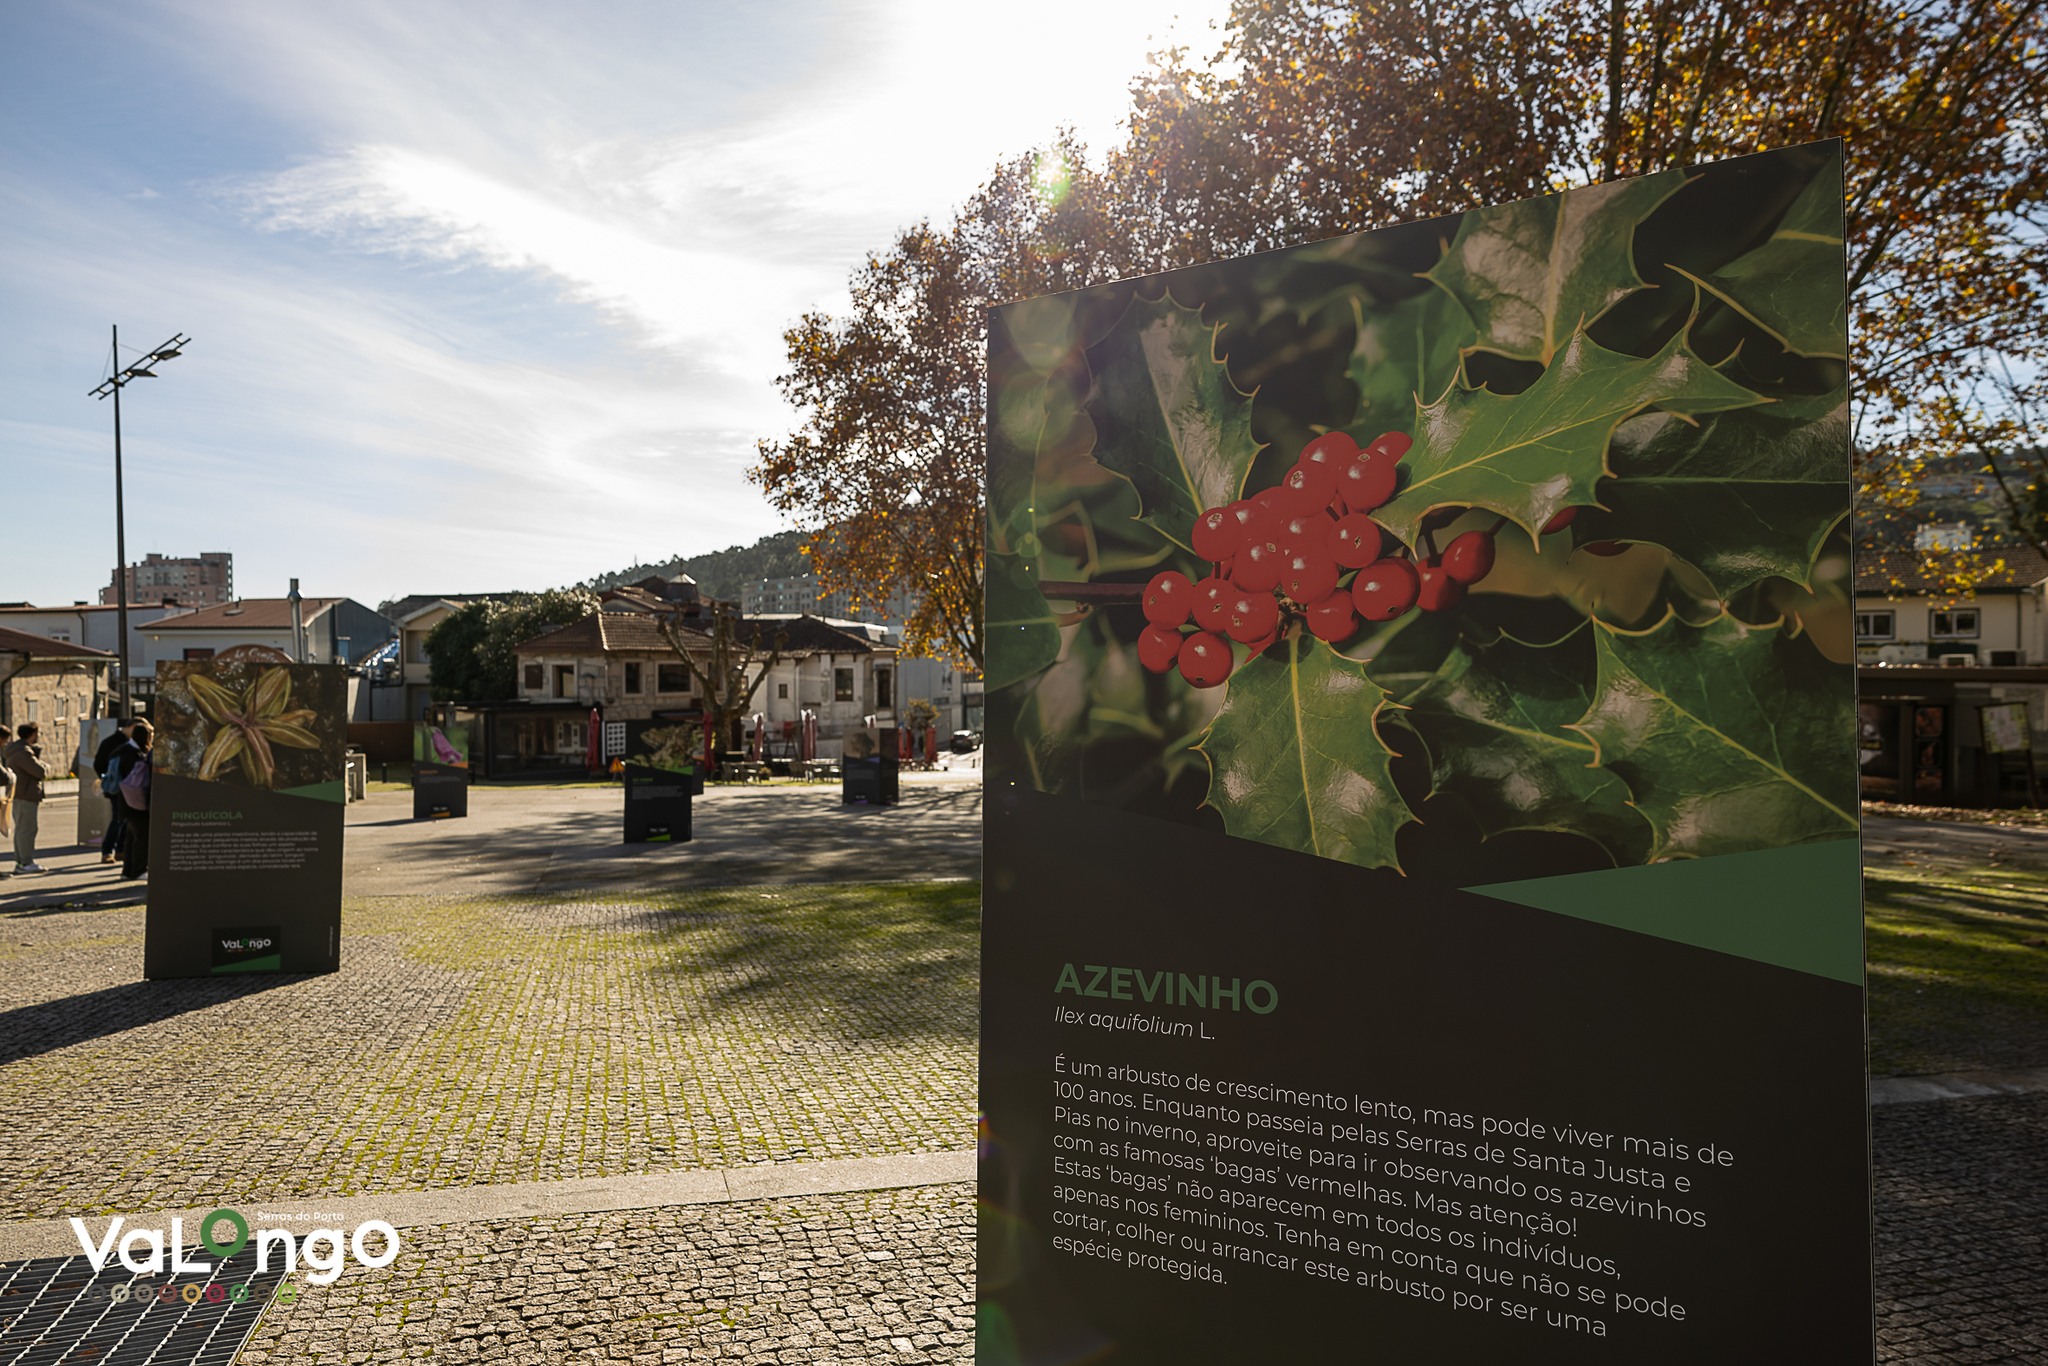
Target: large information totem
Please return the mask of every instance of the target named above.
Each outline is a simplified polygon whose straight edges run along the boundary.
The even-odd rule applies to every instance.
[[[988,626],[979,1359],[985,1363],[1502,1362],[1868,1362],[1873,1356],[1840,145],[1828,142],[1666,173],[1003,307],[990,318]]]
[[[338,970],[343,857],[346,684],[344,667],[238,659],[158,664],[152,785],[149,802],[149,880],[145,934],[145,975],[151,979],[252,971],[329,972]]]

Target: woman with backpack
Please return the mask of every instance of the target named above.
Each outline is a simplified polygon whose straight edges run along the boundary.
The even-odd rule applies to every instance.
[[[145,875],[148,866],[149,820],[148,800],[150,784],[153,729],[147,721],[137,719],[130,731],[128,745],[118,752],[114,760],[121,775],[117,791],[126,809],[128,831],[121,872],[122,879],[133,879]]]

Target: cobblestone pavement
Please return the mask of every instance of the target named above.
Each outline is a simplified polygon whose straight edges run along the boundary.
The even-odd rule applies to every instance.
[[[417,1236],[388,1271],[351,1270],[329,1288],[305,1287],[293,1306],[272,1305],[240,1359],[241,1363],[578,1363],[953,1363],[972,1362],[974,1227],[971,1187],[948,1185],[913,1190],[459,1226]]]
[[[1973,1363],[2048,1361],[2048,1094],[1879,1106],[1873,1110],[1879,1361]]]
[[[141,910],[129,906],[0,904],[0,1220],[237,1204],[956,1149],[971,1141],[977,885],[795,886],[777,812],[822,834],[842,875],[973,871],[960,836],[980,813],[938,785],[923,816],[942,834],[929,861],[915,859],[911,823],[845,822],[815,794],[745,793],[729,802],[725,854],[697,860],[608,851],[561,857],[551,801],[595,829],[611,816],[586,794],[524,794],[489,827],[416,826],[378,808],[353,810],[345,970],[327,978],[139,983]],[[405,1254],[386,1272],[362,1270],[268,1310],[244,1362],[971,1362],[973,1192],[956,1185],[408,1228]],[[1879,1361],[1956,1363],[2048,1361],[2048,1094],[1882,1105],[1874,1116]],[[402,891],[437,881],[460,895]]]
[[[0,1217],[9,1220],[954,1149],[973,1143],[978,884],[936,882],[893,886],[768,886],[611,897],[381,898],[348,907],[343,971],[320,977],[136,983],[142,925],[139,909],[0,916],[0,1187]]]

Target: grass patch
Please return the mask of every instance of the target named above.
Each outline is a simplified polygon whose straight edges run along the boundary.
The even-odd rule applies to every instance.
[[[2048,873],[2023,868],[1980,866],[1961,868],[1867,869],[1865,874],[1872,1069],[1877,1076],[2048,1065]]]

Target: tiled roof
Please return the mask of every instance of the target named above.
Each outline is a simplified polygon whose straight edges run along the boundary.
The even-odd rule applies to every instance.
[[[1866,544],[1858,549],[1856,563],[1856,592],[1868,595],[1944,594],[1949,590],[1938,575],[1929,573],[1929,554],[1912,548]],[[2029,589],[2048,579],[2048,562],[2033,546],[1983,546],[1973,553],[1987,564],[2002,562],[2001,567],[1977,579],[1977,591],[2009,592]]]
[[[290,599],[286,598],[257,598],[203,608],[193,612],[146,625],[144,630],[251,630],[289,628],[292,623]],[[301,598],[302,618],[308,622],[347,599],[321,599]]]
[[[97,660],[113,660],[115,655],[89,647],[59,641],[6,627],[0,627],[0,653],[24,653],[36,658],[63,658]]]
[[[540,654],[574,654],[665,651],[669,648],[655,616],[638,612],[598,612],[514,646],[516,652]],[[735,627],[741,641],[751,640],[758,629],[761,648],[769,648],[778,635],[784,637],[783,653],[789,657],[823,653],[871,653],[869,643],[811,616],[760,621],[741,617]],[[710,622],[701,620],[680,626],[684,635],[709,640]]]

